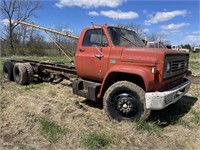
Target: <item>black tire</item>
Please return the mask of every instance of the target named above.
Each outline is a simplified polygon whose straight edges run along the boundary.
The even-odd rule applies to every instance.
[[[32,81],[33,83],[34,77],[34,73],[33,68],[30,63],[24,63],[27,71],[27,79],[26,83],[27,85],[31,83]]]
[[[110,86],[106,92],[103,99],[104,109],[107,114],[109,118],[114,119],[119,121],[124,120],[142,120],[147,119],[150,114],[151,111],[146,109],[145,102],[145,94],[144,90],[135,84],[127,81],[119,81]]]
[[[5,79],[10,81],[14,81],[13,75],[13,71],[14,63],[10,62],[11,61],[6,61],[3,66],[3,75]]]
[[[13,73],[14,79],[16,83],[21,85],[25,85],[27,81],[27,76],[28,76],[27,72],[26,65],[22,63],[16,63],[14,66]]]

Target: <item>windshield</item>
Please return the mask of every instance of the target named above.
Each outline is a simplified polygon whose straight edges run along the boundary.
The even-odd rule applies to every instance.
[[[115,46],[119,46],[132,47],[132,46],[137,47],[145,47],[144,43],[142,41],[139,37],[134,31],[121,28],[113,27],[108,27],[108,31],[112,41]]]

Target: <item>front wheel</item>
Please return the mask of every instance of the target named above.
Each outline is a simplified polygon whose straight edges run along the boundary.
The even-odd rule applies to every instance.
[[[145,106],[145,94],[144,90],[135,84],[127,81],[119,81],[110,86],[106,92],[104,96],[104,109],[107,114],[109,118],[119,120],[117,121],[126,120],[136,120],[149,118],[148,117],[150,113],[150,110],[147,110]]]

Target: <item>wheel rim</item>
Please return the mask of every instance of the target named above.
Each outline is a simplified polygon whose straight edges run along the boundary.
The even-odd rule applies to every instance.
[[[114,99],[115,103],[114,103],[115,105],[114,106],[118,113],[123,117],[128,118],[132,117],[137,114],[138,110],[138,103],[136,99],[133,95],[127,93],[123,93],[121,94],[120,94],[116,96],[115,97]]]

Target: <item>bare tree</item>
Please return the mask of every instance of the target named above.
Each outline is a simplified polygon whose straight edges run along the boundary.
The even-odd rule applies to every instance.
[[[9,38],[10,48],[13,49],[14,49],[14,37],[13,33],[14,29],[20,24],[13,21],[19,20],[24,21],[34,16],[35,16],[35,11],[41,8],[41,6],[40,1],[24,0],[26,1],[18,0],[2,0],[0,3],[0,12],[1,12],[4,19],[8,19],[7,33]]]
[[[21,43],[24,47],[26,44],[30,39],[36,31],[34,28],[24,25],[20,25],[18,26],[17,26],[15,31],[13,32],[16,33],[18,35],[17,38],[18,41],[19,39]]]
[[[155,32],[148,34],[148,40],[151,41],[164,41],[166,38],[166,34],[162,33]]]
[[[169,40],[167,38],[166,34],[157,32],[154,32],[147,35],[147,40],[150,41],[160,41],[165,45],[171,45]]]
[[[137,33],[141,33],[144,32],[144,28],[140,25],[138,24],[130,23],[125,26],[126,27],[133,30]]]
[[[70,53],[75,51],[76,47],[77,41],[71,38],[65,37],[61,35],[56,34],[52,34],[55,40],[59,43],[64,47],[66,51],[70,51]],[[73,33],[73,30],[66,25],[55,25],[54,28],[56,30],[64,33],[71,34],[72,31]],[[59,50],[60,54],[62,54],[61,51],[60,52]]]

